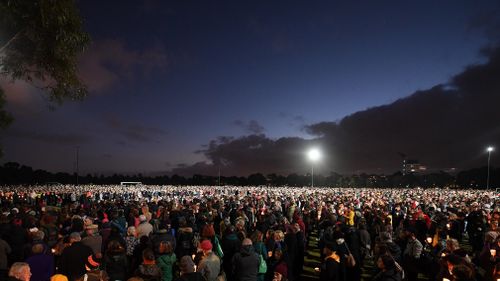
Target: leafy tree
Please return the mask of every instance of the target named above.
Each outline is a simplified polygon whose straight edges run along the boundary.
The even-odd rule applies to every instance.
[[[78,55],[82,53],[90,41],[89,35],[83,31],[81,18],[74,0],[0,0],[0,75],[12,81],[20,80],[31,84],[47,93],[50,101],[60,104],[67,99],[77,100],[83,98],[87,93],[87,88],[79,78],[77,73]],[[3,110],[5,103],[3,96],[3,91],[0,90],[0,129],[4,129],[13,119]]]

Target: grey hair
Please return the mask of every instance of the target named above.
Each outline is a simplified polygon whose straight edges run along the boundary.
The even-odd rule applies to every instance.
[[[14,277],[18,279],[20,279],[24,268],[27,267],[29,268],[29,264],[24,262],[15,262],[11,267],[8,274],[10,277]]]

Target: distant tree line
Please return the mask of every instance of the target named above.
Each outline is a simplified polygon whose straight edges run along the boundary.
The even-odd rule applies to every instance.
[[[487,167],[482,167],[459,172],[455,175],[443,172],[424,174],[411,174],[403,175],[400,171],[390,175],[363,174],[355,175],[343,175],[333,172],[328,175],[314,175],[314,186],[341,187],[407,187],[411,188],[418,187],[426,188],[437,187],[474,188],[485,188],[487,179]],[[138,181],[146,184],[169,185],[222,185],[257,186],[263,185],[276,186],[308,186],[312,183],[310,174],[301,175],[297,174],[290,174],[286,176],[275,174],[267,174],[257,173],[244,177],[231,176],[219,177],[215,176],[195,175],[187,177],[177,175],[149,176],[145,176],[139,173],[135,175],[125,175],[115,174],[106,176],[102,175],[79,175],[78,184],[96,184],[100,185],[107,184],[118,184],[123,181]],[[65,184],[76,184],[78,175],[67,173],[53,173],[43,170],[35,170],[30,167],[13,162],[8,162],[0,167],[0,185],[37,184],[45,184],[55,182]],[[500,169],[490,168],[490,188],[500,187]]]

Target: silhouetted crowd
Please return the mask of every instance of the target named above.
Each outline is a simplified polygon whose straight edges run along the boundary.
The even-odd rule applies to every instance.
[[[477,190],[407,189],[292,188],[286,187],[138,186],[55,185],[51,186],[5,186],[0,189],[0,279],[29,281],[105,281],[109,280],[152,281],[226,280],[231,281],[298,281],[307,278],[325,281],[355,281],[365,279],[380,281],[393,281],[422,279],[444,281],[491,281],[500,279],[500,210],[496,193]]]

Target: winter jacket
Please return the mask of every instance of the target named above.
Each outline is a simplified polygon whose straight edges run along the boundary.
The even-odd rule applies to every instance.
[[[257,277],[259,265],[259,258],[257,254],[256,254],[252,245],[245,245],[247,246],[242,246],[240,251],[233,256],[232,260],[233,270],[232,270],[235,281],[253,281],[257,280]]]

